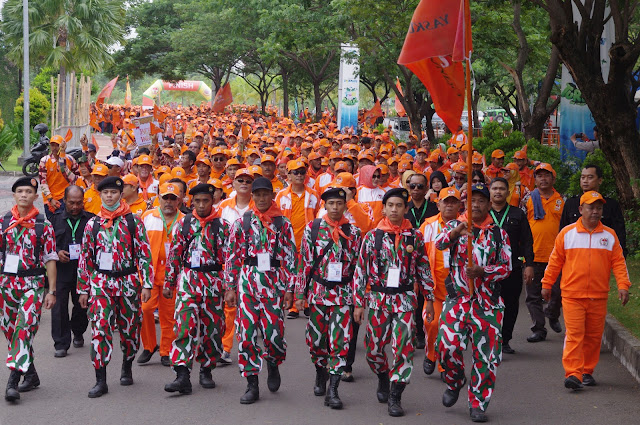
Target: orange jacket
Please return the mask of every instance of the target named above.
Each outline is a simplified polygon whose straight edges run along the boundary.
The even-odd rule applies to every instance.
[[[378,187],[374,188],[368,188],[364,186],[360,186],[358,189],[357,198],[360,203],[366,204],[370,207],[373,221],[371,228],[375,227],[379,223],[383,216],[382,213],[383,206],[382,204],[382,200],[385,194],[384,190]]]
[[[84,209],[92,214],[97,215],[101,211],[102,201],[101,203],[100,193],[96,190],[95,185],[92,184],[91,187],[86,190],[84,194]]]
[[[304,200],[303,199],[304,213],[304,217],[293,217],[292,187],[288,186],[277,194],[275,201],[282,211],[284,216],[290,220],[294,229],[294,234],[296,241],[296,246],[299,250],[304,229],[309,222],[313,221],[319,208],[319,203],[318,199],[311,190],[305,187]]]
[[[608,298],[610,273],[613,271],[619,289],[628,290],[631,284],[621,246],[614,230],[599,223],[595,230],[589,232],[584,226],[580,217],[577,222],[562,229],[555,240],[554,247],[542,281],[542,288],[551,289],[558,276],[562,271],[561,288],[563,298],[584,298],[599,299]]]
[[[534,262],[547,263],[553,247],[554,241],[558,233],[559,225],[564,203],[562,197],[558,192],[554,190],[553,195],[548,199],[541,197],[543,208],[546,214],[543,220],[534,220],[534,211],[532,199],[528,197],[526,204],[527,217],[530,224],[534,242]]]
[[[142,197],[138,196],[137,200],[130,204],[129,205],[132,213],[133,213],[141,217],[143,213],[147,210],[147,206],[146,202]]]
[[[165,230],[159,209],[155,208],[145,212],[142,216],[142,220],[149,240],[151,251],[151,257],[154,274],[153,285],[164,287],[166,261],[167,257],[166,247],[171,245],[172,239],[172,227],[181,220],[184,214],[179,211],[173,222],[167,222],[167,226],[170,226],[168,234]]]
[[[442,231],[446,224],[443,220],[440,213],[435,216],[426,219],[419,229],[424,236],[425,248],[428,257],[434,283],[434,297],[439,300],[443,301],[447,295],[445,284],[445,280],[449,274],[449,264],[445,264],[445,255],[449,256],[449,249],[443,251],[436,249],[435,242],[436,238]]]

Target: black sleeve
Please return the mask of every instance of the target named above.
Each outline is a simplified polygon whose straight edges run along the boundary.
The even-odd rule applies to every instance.
[[[570,224],[570,221],[568,216],[569,214],[567,206],[567,202],[565,202],[560,221],[559,226],[559,231],[563,229],[565,227]]]
[[[611,215],[611,227],[616,233],[623,251],[624,256],[627,257],[626,236],[626,230],[624,218],[621,208],[619,204],[616,200],[612,199],[607,199],[607,203],[609,203]]]
[[[522,252],[525,258],[526,266],[532,266],[534,261],[533,238],[529,223],[525,214],[522,213],[523,218],[522,221],[520,241]]]

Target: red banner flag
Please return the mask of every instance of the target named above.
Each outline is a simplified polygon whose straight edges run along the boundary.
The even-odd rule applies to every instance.
[[[90,121],[89,125],[97,131],[100,132],[102,132],[101,128],[99,127],[97,118],[94,112],[92,110],[90,113]]]
[[[93,145],[96,147],[96,154],[99,150],[99,145],[96,140],[94,135],[92,133],[91,137]]]
[[[71,129],[68,129],[68,130],[64,138],[65,142],[69,142],[73,137],[73,133]]]
[[[229,105],[233,102],[233,98],[229,82],[227,83],[217,92],[212,104],[212,108],[213,112],[223,112],[225,107]]]
[[[95,104],[98,109],[102,109],[102,106],[106,98],[110,97],[111,94],[117,82],[118,78],[118,75],[117,77],[111,80],[102,90],[99,94]]]
[[[155,120],[159,123],[160,123],[164,122],[167,117],[167,115],[160,110],[156,104],[154,104],[153,109],[153,115]]]
[[[464,105],[465,81],[462,62],[469,58],[472,47],[470,14],[468,0],[443,0],[439,1],[421,0],[413,15],[398,62],[408,67],[423,83],[431,95],[436,111],[450,130],[457,131],[461,124],[460,119]]]
[[[380,103],[379,99],[376,99],[376,101],[373,107],[369,110],[364,113],[363,117],[363,121],[368,124],[372,126],[376,123],[375,122],[378,118],[383,116],[383,114]]]
[[[395,109],[398,116],[402,117],[406,116],[406,112],[404,107],[398,97],[399,96],[396,96],[395,101]],[[396,86],[399,92],[404,96],[403,93],[399,78],[397,78]]]
[[[150,123],[150,131],[151,135],[153,135],[164,132],[163,131],[162,128],[161,128],[157,126],[153,123]]]

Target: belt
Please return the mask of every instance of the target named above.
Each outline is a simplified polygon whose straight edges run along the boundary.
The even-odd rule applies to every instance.
[[[191,268],[190,263],[184,262],[183,265],[185,269],[191,270],[197,272],[205,273],[212,272],[218,272],[223,270],[222,265],[218,263],[197,267],[192,267]]]
[[[13,273],[3,272],[2,274],[10,276],[22,277],[41,276],[45,275],[46,273],[46,269],[42,267],[38,268],[25,270],[20,270],[16,272],[18,273]]]
[[[389,287],[378,285],[371,285],[371,290],[387,294],[396,294],[405,293],[413,290],[413,285],[401,285],[398,287]]]
[[[127,276],[135,274],[139,271],[136,267],[129,267],[119,271],[107,271],[98,269],[97,272],[113,278],[118,278]]]
[[[347,284],[353,281],[353,276],[345,277],[342,278],[340,282],[335,282],[327,281],[326,279],[320,278],[316,276],[312,276],[312,278],[311,279],[328,288],[329,289],[333,289],[337,286],[341,284]]]
[[[253,266],[257,266],[258,264],[257,257],[246,257],[244,261],[244,265]],[[280,260],[278,260],[270,259],[270,267],[274,268],[278,268],[282,265],[281,264]]]

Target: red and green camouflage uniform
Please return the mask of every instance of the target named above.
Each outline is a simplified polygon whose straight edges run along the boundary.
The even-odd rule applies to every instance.
[[[468,261],[467,244],[467,236],[462,236],[457,240],[450,240],[450,232],[461,223],[457,220],[451,220],[436,238],[436,247],[441,250],[449,249],[452,257],[449,278],[452,284],[451,290],[455,297],[447,296],[440,319],[440,329],[437,343],[440,363],[445,371],[445,380],[449,389],[453,390],[462,387],[465,375],[463,354],[470,336],[473,353],[473,366],[468,391],[469,407],[486,410],[495,386],[496,371],[502,359],[502,329],[504,306],[500,294],[499,282],[507,277],[511,271],[511,250],[507,233],[500,228],[501,240],[498,247],[493,232],[493,225],[484,230],[473,228],[477,235],[473,242],[473,263],[484,267],[485,276],[474,280],[474,295],[470,296],[466,267]]]
[[[319,262],[314,275],[326,280],[329,263],[342,262],[342,277],[351,277],[350,282],[340,283],[331,289],[314,279],[310,280],[307,300],[310,306],[310,315],[306,331],[306,341],[310,349],[311,359],[314,365],[327,368],[330,374],[341,374],[346,362],[352,331],[350,306],[352,305],[352,281],[362,240],[361,231],[355,226],[350,224],[350,239],[345,240],[347,246],[343,246],[343,238],[337,244],[333,243],[329,227],[326,221],[322,219],[315,244],[311,237],[312,221],[306,226],[301,242],[302,274],[296,285],[296,299],[304,299],[306,283],[314,262],[314,255]],[[319,258],[329,241],[334,244],[322,259]]]
[[[292,224],[284,216],[281,232],[277,235],[275,224],[269,223],[267,231],[256,215],[252,212],[249,233],[244,235],[243,226],[244,217],[236,221],[231,228],[229,244],[229,254],[226,265],[226,290],[238,291],[238,309],[236,320],[237,338],[239,342],[238,357],[240,371],[243,377],[258,374],[262,367],[262,356],[267,362],[277,365],[282,363],[286,356],[286,342],[284,336],[284,327],[282,303],[284,292],[294,292],[297,266],[296,261],[297,254]],[[271,271],[259,272],[257,266],[243,264],[247,257],[256,257],[259,252],[269,253],[273,260],[279,260],[281,266],[277,268],[271,267]],[[264,351],[257,346],[258,330],[263,334]]]
[[[164,287],[176,291],[175,337],[170,354],[172,366],[185,366],[191,369],[194,357],[205,368],[214,368],[222,353],[222,336],[225,330],[223,303],[223,281],[224,275],[222,271],[199,271],[191,268],[192,254],[196,250],[200,252],[200,266],[204,267],[216,264],[223,266],[225,261],[225,243],[228,233],[228,224],[219,218],[205,224],[204,231],[198,219],[191,217],[188,238],[185,240],[182,230],[184,218],[174,226],[172,246],[167,264]],[[214,236],[216,225],[218,230]]]
[[[40,323],[41,313],[45,289],[45,275],[20,277],[1,273],[0,278],[0,326],[8,342],[7,367],[12,370],[18,370],[24,374],[33,361],[33,349],[32,344]],[[46,219],[44,223],[42,240],[37,242],[35,228],[29,229],[19,226],[8,231],[5,237],[6,243],[5,254],[0,260],[0,270],[4,270],[5,255],[19,255],[18,271],[44,267],[46,262],[58,260],[53,227]],[[34,247],[42,242],[39,259],[35,261]],[[36,218],[26,221],[35,225]],[[5,218],[0,218],[0,228],[2,222]],[[16,220],[12,218],[9,225]]]
[[[375,374],[389,373],[391,381],[409,383],[413,365],[415,329],[414,314],[417,303],[416,287],[423,292],[425,299],[432,300],[433,282],[421,232],[410,228],[401,233],[399,246],[396,254],[393,234],[384,233],[380,253],[375,250],[375,230],[370,231],[364,238],[360,252],[354,280],[354,298],[356,307],[365,307],[365,301],[369,307],[368,322],[365,337],[366,357],[370,367]],[[375,289],[375,285],[386,287],[388,268],[400,266],[400,285],[406,284],[411,288],[405,292],[394,294],[387,294]],[[391,368],[388,363],[385,348],[391,342],[393,360]],[[367,300],[365,292],[368,283],[372,287]],[[414,237],[413,245],[409,245],[411,235]]]
[[[142,316],[140,295],[142,287],[151,289],[153,284],[150,246],[144,226],[140,218],[133,214],[135,225],[135,235],[129,234],[126,217],[122,216],[113,220],[113,226],[109,229],[104,228],[107,220],[98,216],[89,220],[85,229],[79,262],[77,292],[89,295],[89,307],[88,312],[92,327],[91,358],[95,369],[105,367],[110,361],[113,349],[113,327],[117,325],[120,337],[120,344],[124,360],[134,359],[140,345],[140,331]],[[112,277],[99,271],[99,252],[113,253],[113,272],[118,272],[132,266],[138,268],[136,273],[120,277]],[[99,230],[95,240],[92,232],[95,219],[100,221]],[[132,252],[132,235],[134,251]],[[114,229],[116,234],[112,236]]]

